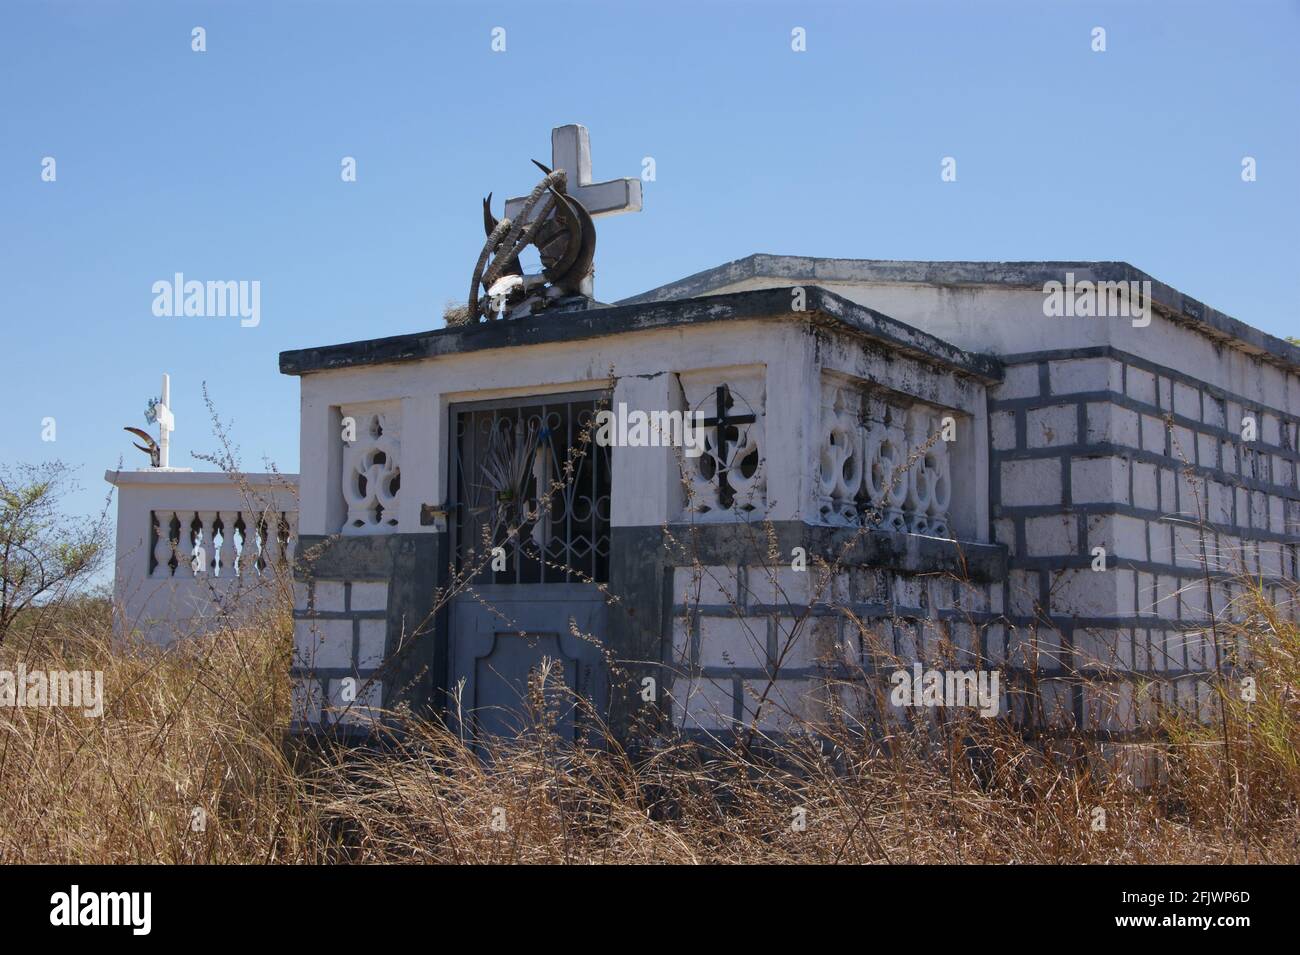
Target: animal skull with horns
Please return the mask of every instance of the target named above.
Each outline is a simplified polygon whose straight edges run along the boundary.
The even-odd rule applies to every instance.
[[[526,199],[516,220],[495,218],[491,211],[491,194],[482,202],[486,240],[474,272],[468,305],[468,320],[531,314],[559,299],[581,293],[591,273],[595,249],[595,228],[590,214],[578,199],[567,194],[567,175],[565,169],[552,170],[534,159],[534,163],[545,175]],[[543,268],[542,274],[523,274],[518,257],[529,244],[536,246]],[[545,196],[545,204],[537,216],[531,217],[532,211]]]
[[[160,467],[161,455],[161,448],[149,433],[141,429],[132,427],[124,427],[125,431],[129,432],[146,442],[146,446],[135,442],[133,446],[148,454],[150,458],[150,465],[155,468]]]

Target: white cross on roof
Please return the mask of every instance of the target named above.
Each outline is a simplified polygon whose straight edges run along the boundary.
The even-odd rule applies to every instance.
[[[643,208],[640,178],[623,178],[600,182],[592,182],[589,132],[583,125],[571,124],[553,128],[551,169],[564,169],[567,174],[567,194],[578,199],[592,217],[639,211]],[[519,197],[506,200],[505,216],[514,220],[527,198]],[[534,215],[544,206],[543,201],[534,207]]]

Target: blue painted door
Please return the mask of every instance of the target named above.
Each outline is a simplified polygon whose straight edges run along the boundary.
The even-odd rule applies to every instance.
[[[608,674],[601,640],[608,611],[603,597],[594,585],[533,585],[487,585],[476,589],[476,597],[458,597],[453,605],[451,663],[453,691],[459,692],[460,708],[453,716],[460,729],[478,741],[486,737],[511,738],[546,726],[564,740],[573,741],[580,732],[594,731],[593,713],[603,713],[608,694]]]

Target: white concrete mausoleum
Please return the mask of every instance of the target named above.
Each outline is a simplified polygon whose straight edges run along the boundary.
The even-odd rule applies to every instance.
[[[959,646],[967,662],[1033,676],[1037,704],[1052,723],[1124,737],[1140,733],[1146,705],[1134,688],[1156,677],[1166,699],[1208,698],[1206,617],[1232,600],[1234,568],[1280,586],[1297,575],[1300,350],[1207,307],[1122,263],[945,263],[832,260],[754,255],[621,302],[282,354],[281,370],[302,379],[300,518],[299,699],[303,727],[366,716],[338,697],[347,678],[360,679],[366,703],[445,712],[458,685],[465,709],[502,707],[544,655],[564,661],[570,682],[619,730],[645,721],[644,677],[662,687],[653,716],[683,731],[723,732],[756,719],[765,731],[780,732],[792,713],[816,718],[829,681],[868,663],[860,623],[877,627],[901,658],[922,659],[935,640]],[[709,450],[694,461],[666,447],[595,447],[539,519],[536,488],[554,484],[596,410],[703,411]],[[1149,320],[1045,316],[1045,286],[1073,282],[1150,282]],[[483,478],[485,462],[528,445],[511,514],[500,515],[503,489]],[[787,566],[794,547],[836,567],[830,587]],[[508,545],[504,569],[481,564],[491,540]],[[1205,530],[1212,557],[1208,590],[1194,518]],[[779,704],[753,712],[768,680]],[[351,445],[339,439],[346,418],[361,434]],[[1257,421],[1254,440],[1241,439],[1246,418]],[[460,574],[474,585],[448,598]],[[1105,547],[1104,572],[1095,570],[1095,547]]]
[[[468,311],[430,332],[285,351],[279,369],[301,381],[298,509],[273,508],[292,533],[253,533],[272,556],[288,555],[295,579],[295,729],[362,733],[380,709],[468,719],[471,733],[517,733],[521,701],[546,659],[589,711],[562,710],[559,732],[578,735],[596,716],[618,734],[782,732],[869,705],[844,686],[879,676],[882,645],[891,660],[998,669],[1009,712],[1051,728],[1139,740],[1162,704],[1209,706],[1208,674],[1231,660],[1210,638],[1207,621],[1231,607],[1243,571],[1286,600],[1300,554],[1300,349],[1213,309],[1121,262],[910,262],[753,255],[612,304],[591,297],[592,216],[641,207],[638,181],[592,182],[585,129],[556,130],[554,170],[496,221],[485,202],[486,245]],[[168,501],[151,507],[184,533],[161,535],[157,516],[132,523],[151,575],[171,581],[202,522],[270,528],[209,503]],[[648,416],[652,431],[624,428],[613,445],[595,437],[603,412]],[[699,422],[702,454],[655,439],[675,418]],[[510,249],[530,239],[541,249],[545,276],[523,276]],[[141,481],[117,474],[124,493]]]

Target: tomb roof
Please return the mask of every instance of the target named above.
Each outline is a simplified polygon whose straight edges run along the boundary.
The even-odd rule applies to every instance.
[[[782,284],[920,285],[953,288],[993,287],[1042,290],[1047,282],[1061,282],[1067,272],[1073,272],[1077,281],[1110,282],[1151,282],[1151,293],[1157,312],[1216,340],[1290,370],[1300,370],[1300,348],[1207,305],[1125,262],[1047,261],[998,262],[994,261],[919,261],[827,258],[757,253],[688,276],[620,301],[619,305],[640,304],[706,296],[739,283],[766,281]]]
[[[579,341],[610,335],[689,326],[720,321],[756,319],[790,320],[799,319],[834,326],[845,332],[987,382],[1002,380],[1002,363],[995,357],[968,352],[938,337],[821,288],[803,287],[805,309],[792,311],[793,287],[765,288],[715,295],[571,308],[554,308],[533,316],[460,325],[425,332],[281,352],[279,362],[282,374],[297,375],[347,368],[427,359],[479,350]]]

